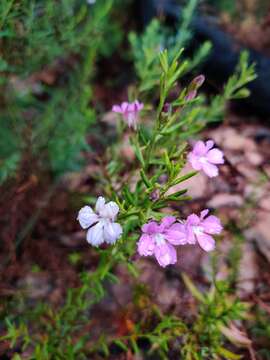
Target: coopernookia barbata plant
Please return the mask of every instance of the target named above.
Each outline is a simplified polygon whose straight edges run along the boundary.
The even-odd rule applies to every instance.
[[[188,190],[184,185],[185,181],[202,171],[210,178],[218,176],[219,168],[224,162],[222,151],[214,147],[214,141],[197,141],[191,150],[188,143],[180,137],[186,133],[187,137],[197,121],[196,110],[196,102],[201,103],[198,94],[198,90],[205,80],[203,75],[197,76],[187,87],[180,89],[172,101],[170,96],[184,70],[184,66],[178,60],[182,53],[182,48],[170,63],[167,50],[161,51],[159,57],[161,66],[160,93],[159,104],[148,112],[155,114],[153,124],[143,121],[143,116],[150,107],[136,99],[132,102],[124,102],[119,105],[114,105],[112,109],[130,129],[130,139],[137,161],[131,171],[134,179],[132,187],[120,176],[118,166],[114,167],[112,159],[108,166],[109,176],[103,179],[104,183],[104,194],[97,200],[95,211],[89,206],[82,207],[78,215],[78,220],[83,228],[88,228],[87,235],[87,241],[95,247],[105,243],[113,245],[112,250],[108,252],[108,262],[112,264],[121,257],[127,259],[133,256],[136,251],[142,256],[154,256],[162,267],[177,263],[175,247],[187,244],[199,244],[206,252],[215,249],[215,241],[212,235],[221,234],[222,226],[219,219],[212,215],[208,216],[209,209],[203,210],[200,215],[194,214],[189,215],[187,219],[178,218],[173,212],[167,216],[162,210],[173,202],[181,204],[189,198],[185,195]],[[240,61],[242,68],[239,75],[245,78],[244,84],[254,78],[253,67],[249,68],[244,65],[243,55]],[[231,89],[232,96],[236,97],[244,90],[235,84],[235,89]],[[188,162],[194,171],[185,171]],[[106,204],[103,195],[110,201]],[[116,155],[115,161],[121,161]],[[227,88],[233,79],[229,80]]]
[[[110,359],[110,347],[112,343],[125,351],[141,352],[137,340],[145,339],[151,343],[151,351],[157,351],[162,359],[168,359],[169,343],[175,339],[180,339],[182,345],[178,345],[178,353],[185,359],[217,359],[225,354],[229,358],[237,358],[224,347],[225,340],[222,331],[233,320],[242,318],[244,311],[243,307],[225,296],[228,291],[214,279],[215,289],[204,295],[191,284],[186,276],[184,280],[192,294],[201,304],[195,322],[191,326],[180,318],[162,313],[154,304],[147,303],[148,310],[157,321],[152,327],[141,322],[132,327],[127,335],[108,337],[103,333],[97,341],[88,327],[91,306],[101,301],[105,294],[104,281],[117,282],[117,278],[113,272],[114,266],[120,264],[125,265],[135,277],[138,273],[134,259],[141,256],[151,256],[163,268],[174,265],[177,261],[176,248],[186,244],[199,245],[204,251],[211,251],[216,247],[213,236],[221,233],[222,225],[218,217],[208,214],[208,210],[202,210],[200,214],[190,214],[185,220],[170,208],[172,204],[183,205],[189,198],[185,182],[202,171],[211,178],[217,176],[224,161],[223,152],[216,148],[212,140],[192,142],[191,136],[203,128],[214,117],[219,116],[224,108],[225,100],[246,94],[243,86],[254,78],[254,68],[247,66],[245,53],[241,58],[236,74],[231,77],[225,86],[223,94],[215,97],[210,103],[209,107],[202,101],[199,89],[205,78],[199,75],[186,87],[179,87],[179,81],[184,67],[179,60],[182,50],[170,61],[165,50],[159,54],[160,64],[160,95],[158,104],[143,103],[142,93],[135,92],[136,96],[123,103],[114,106],[115,117],[119,118],[117,139],[104,155],[108,165],[101,169],[101,175],[98,179],[102,192],[95,202],[86,205],[79,211],[78,219],[82,227],[87,230],[86,239],[99,255],[99,261],[94,271],[81,273],[81,287],[69,289],[65,303],[59,310],[43,304],[21,317],[19,322],[12,314],[6,319],[7,333],[2,339],[9,340],[13,347],[21,340],[24,349],[33,349],[29,359],[51,359],[51,353],[57,359],[85,359],[101,351]],[[134,158],[127,171],[119,147],[126,130],[134,153]],[[187,171],[187,162],[193,170]],[[28,324],[32,319],[33,324],[32,329]]]

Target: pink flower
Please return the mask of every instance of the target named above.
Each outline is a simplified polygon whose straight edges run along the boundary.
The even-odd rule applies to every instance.
[[[211,140],[205,142],[201,141],[197,141],[192,151],[188,155],[188,160],[193,168],[196,170],[202,170],[210,177],[214,177],[218,175],[218,168],[216,165],[224,163],[223,152],[216,148],[212,149],[215,143]]]
[[[177,259],[176,251],[173,245],[179,245],[185,243],[185,239],[184,234],[180,235],[175,227],[174,229],[176,219],[172,216],[167,216],[162,219],[160,225],[156,221],[152,221],[142,226],[142,231],[143,233],[139,240],[137,244],[138,248],[138,253],[142,256],[155,256],[160,266],[165,267],[168,265],[176,263]]]
[[[124,119],[127,121],[129,127],[133,127],[135,130],[137,129],[138,117],[139,112],[143,109],[144,105],[143,103],[138,103],[140,102],[136,100],[132,103],[124,102],[120,105],[115,105],[112,107],[112,111],[118,113],[122,114]]]
[[[188,215],[185,225],[186,239],[188,244],[194,244],[198,242],[202,249],[206,251],[212,251],[215,247],[215,239],[210,235],[216,234],[220,234],[223,228],[220,221],[217,217],[212,215],[207,217],[205,216],[208,214],[209,210],[206,209],[201,212],[199,217],[195,214]]]

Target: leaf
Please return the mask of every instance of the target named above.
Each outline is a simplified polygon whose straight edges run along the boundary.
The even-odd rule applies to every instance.
[[[250,90],[247,88],[242,88],[239,90],[231,96],[231,99],[240,99],[245,98],[250,96]]]
[[[141,169],[140,172],[141,177],[144,183],[147,188],[151,188],[152,186],[151,182],[150,181],[147,177],[143,169]]]
[[[162,68],[165,74],[166,73],[168,72],[168,52],[169,51],[165,50],[163,51],[159,54],[159,58]]]
[[[135,339],[133,338],[135,337],[131,337],[130,339],[133,350],[135,354],[140,354],[140,350]]]
[[[168,172],[171,173],[172,167],[172,166],[168,153],[167,149],[166,149],[163,154],[163,158]]]
[[[127,263],[127,267],[129,271],[133,276],[137,278],[139,274],[137,268],[131,263]]]
[[[145,167],[145,164],[141,149],[140,148],[138,144],[136,143],[131,144],[133,145],[134,151],[136,156],[140,163],[141,163],[142,167]]]
[[[219,347],[217,350],[218,354],[222,356],[226,359],[231,360],[237,360],[242,358],[242,356],[237,354],[235,354],[228,350],[222,347]]]
[[[133,195],[126,184],[123,187],[122,192],[125,199],[129,204],[134,205],[135,205],[136,201],[134,197],[134,193]]]
[[[192,171],[194,172],[191,172],[175,180],[172,185],[176,185],[180,183],[185,181],[194,176],[199,172],[196,171]]]
[[[118,339],[117,339],[113,341],[115,342],[114,343],[118,346],[123,350],[127,352],[129,350],[128,348],[124,343],[124,342]]]
[[[176,192],[169,195],[168,196],[166,199],[171,198],[169,197],[173,197],[175,198],[179,197],[187,192],[187,189],[182,189],[184,190],[180,190]]]
[[[244,332],[241,331],[235,326],[231,323],[229,327],[225,326],[221,324],[220,323],[219,328],[223,335],[230,341],[234,344],[241,347],[249,347],[252,343],[252,342],[247,336]]]
[[[203,303],[205,303],[206,300],[202,293],[197,289],[191,280],[188,276],[187,274],[183,273],[181,275],[184,282],[186,286],[190,292],[194,297],[195,298],[199,301]]]

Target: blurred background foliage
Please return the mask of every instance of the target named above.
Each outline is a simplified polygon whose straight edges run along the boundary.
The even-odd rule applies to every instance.
[[[1,113],[0,124],[1,128],[0,155],[1,162],[0,177],[1,182],[16,172],[19,165],[26,166],[28,162],[34,167],[59,175],[67,171],[78,169],[82,160],[80,152],[87,148],[86,135],[90,125],[95,121],[95,113],[91,106],[92,92],[91,83],[94,79],[96,61],[103,57],[109,57],[119,44],[123,34],[118,22],[114,20],[114,14],[120,1],[100,0],[93,6],[85,1],[71,0],[60,0],[56,5],[54,0],[42,1],[24,1],[2,0],[0,6],[0,34],[1,48],[0,59]]]

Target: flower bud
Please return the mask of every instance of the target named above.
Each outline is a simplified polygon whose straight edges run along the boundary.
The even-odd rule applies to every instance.
[[[163,107],[162,112],[166,113],[170,113],[171,111],[171,104],[167,102],[166,102]]]
[[[205,76],[201,74],[201,75],[198,76],[193,79],[192,82],[196,88],[197,90],[200,86],[201,87],[205,80]]]
[[[196,97],[197,93],[197,90],[193,90],[191,91],[185,96],[185,100],[187,101],[191,101],[192,100]]]
[[[157,201],[160,197],[160,193],[159,189],[154,189],[150,194],[150,196],[149,196],[152,201]]]

